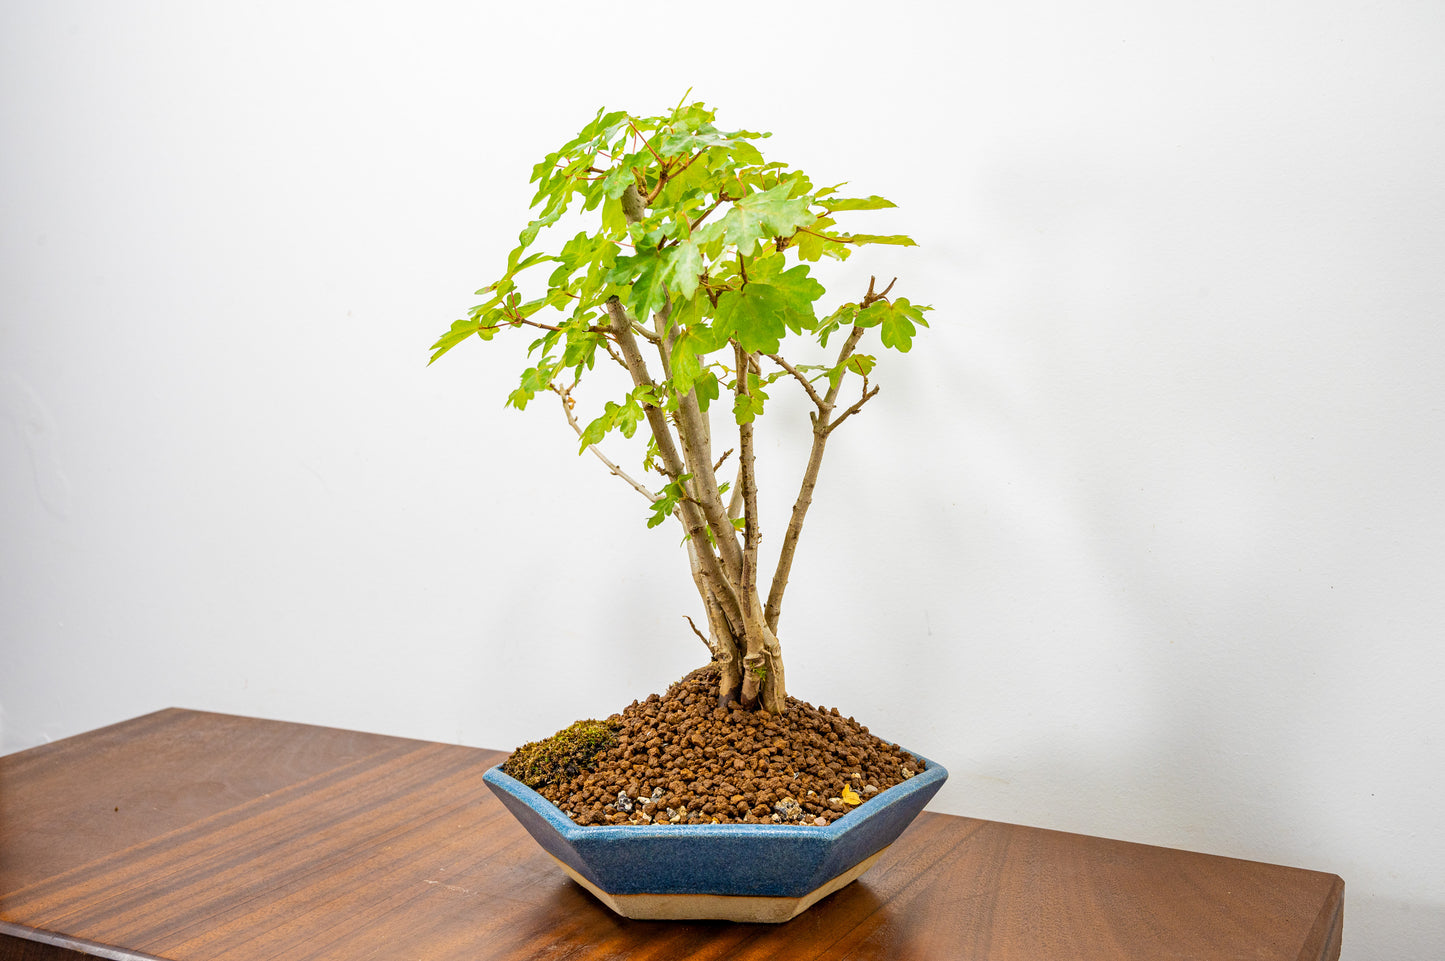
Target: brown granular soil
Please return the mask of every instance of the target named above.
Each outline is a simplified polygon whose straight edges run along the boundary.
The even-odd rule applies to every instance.
[[[922,760],[875,736],[851,717],[789,697],[785,715],[718,708],[716,669],[705,666],[674,683],[663,696],[653,694],[606,720],[616,729],[617,743],[597,754],[590,769],[536,789],[581,825],[748,823],[825,825],[925,768]]]

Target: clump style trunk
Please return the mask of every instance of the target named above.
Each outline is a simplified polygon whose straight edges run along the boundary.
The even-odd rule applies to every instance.
[[[780,163],[766,163],[752,142],[766,134],[719,131],[706,107],[692,103],[652,119],[603,111],[574,139],[533,168],[541,214],[522,231],[504,277],[478,292],[489,297],[433,344],[432,361],[472,335],[487,341],[504,329],[541,330],[528,352],[534,358],[508,402],[520,409],[544,389],[555,394],[585,450],[651,502],[650,527],[677,520],[707,627],[706,634],[687,618],[721,669],[720,704],[783,713],[788,693],[778,628],[785,591],[830,434],[879,392],[868,380],[876,360],[858,349],[869,329],[877,329],[883,346],[906,352],[927,308],[876,290],[871,277],[865,295],[821,318],[813,305],[825,292],[806,266],[825,256],[841,260],[863,244],[911,244],[907,237],[842,233],[835,229],[835,213],[894,206],[880,197],[844,198]],[[773,384],[781,379],[797,385],[811,401],[812,445],[771,574],[764,586],[754,433]],[[577,418],[575,391],[601,355],[625,369],[632,388],[585,425]],[[629,437],[646,424],[643,470],[660,478],[657,488],[629,475],[598,446],[614,430]],[[601,216],[598,230],[578,233],[553,254],[527,249],[576,202]],[[555,264],[542,297],[523,301],[517,277],[541,262]],[[782,355],[782,342],[792,333],[826,351],[822,363],[793,363]],[[858,383],[856,398],[846,406],[838,399],[849,383]],[[727,483],[717,476],[734,456]]]

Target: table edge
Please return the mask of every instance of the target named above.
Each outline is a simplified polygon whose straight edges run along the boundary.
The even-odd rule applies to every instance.
[[[77,937],[27,926],[0,918],[0,936],[8,936],[19,940],[32,942],[63,950],[75,952],[88,957],[96,957],[112,961],[169,961],[161,957],[133,950],[123,949]]]

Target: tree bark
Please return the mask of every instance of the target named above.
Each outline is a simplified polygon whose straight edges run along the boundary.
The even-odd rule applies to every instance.
[[[768,627],[759,598],[757,579],[757,555],[761,534],[759,524],[753,442],[753,425],[750,421],[739,425],[739,452],[744,509],[744,544],[742,552],[742,575],[738,590],[742,605],[744,654],[741,699],[742,706],[751,709],[759,706],[773,713],[783,713],[786,709],[786,688],[781,648],[774,632]],[[749,378],[754,359],[734,341],[736,364],[735,392],[741,397],[750,394]]]
[[[786,691],[781,646],[765,615],[759,594],[757,551],[760,538],[751,423],[740,425],[739,491],[734,492],[732,504],[724,504],[718,489],[708,419],[701,411],[694,391],[679,397],[671,422],[662,407],[644,404],[644,412],[665,472],[674,482],[689,474],[675,511],[686,533],[689,564],[706,612],[710,634],[707,640],[720,671],[719,703],[780,713],[786,710]],[[654,317],[655,329],[636,328],[616,295],[607,302],[609,329],[636,388],[646,387],[659,397],[636,340],[639,331],[656,344],[665,378],[671,378],[670,349],[676,333],[666,329],[671,303]],[[644,217],[646,202],[635,186],[629,185],[621,200],[629,223]],[[735,344],[738,372],[736,391],[749,393],[748,374],[757,360]],[[740,547],[733,521],[740,494],[744,511],[743,543]],[[816,480],[816,468],[809,473]]]
[[[770,587],[765,613],[767,625],[773,632],[777,631],[782,602],[803,524],[811,504],[828,437],[835,425],[832,416],[843,378],[839,376],[821,399],[810,387],[809,393],[818,409],[813,416],[813,440],[809,458],[783,541]],[[855,326],[841,348],[835,365],[840,367],[848,361],[864,333],[864,329]]]
[[[678,512],[688,537],[697,540],[699,547],[697,553],[700,569],[710,595],[715,598],[735,635],[741,632],[743,620],[743,607],[717,556],[708,545],[707,524],[696,501],[690,498],[683,498],[678,503]],[[635,385],[656,390],[631,328],[632,322],[615,295],[607,303],[611,328]],[[645,404],[644,412],[667,474],[675,481],[686,473],[686,466],[679,453],[664,411],[655,405]]]

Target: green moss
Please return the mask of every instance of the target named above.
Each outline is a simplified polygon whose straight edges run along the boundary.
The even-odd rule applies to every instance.
[[[502,766],[505,773],[534,789],[567,778],[590,769],[596,755],[615,744],[617,740],[615,726],[608,721],[582,720],[548,738],[519,746]]]

